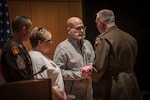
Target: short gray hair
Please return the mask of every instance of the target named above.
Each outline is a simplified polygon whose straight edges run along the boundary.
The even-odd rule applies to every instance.
[[[102,9],[104,10],[100,10],[96,15],[96,20],[100,20],[100,19],[104,20],[106,24],[113,22],[115,22],[115,18],[114,13],[112,10],[106,9]]]

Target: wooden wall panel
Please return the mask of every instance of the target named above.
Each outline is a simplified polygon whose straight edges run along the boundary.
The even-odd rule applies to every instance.
[[[31,17],[31,15],[30,2],[28,1],[7,1],[8,5],[9,12],[10,18],[10,20],[16,16],[17,15],[25,15],[29,17]]]
[[[53,2],[33,2],[32,5],[33,5],[32,8],[32,20],[35,25],[35,26],[39,26],[44,27],[49,30],[52,34],[53,37],[52,38],[53,43],[52,43],[50,52],[46,55],[52,56],[50,55],[53,55],[56,45],[61,41],[65,39],[67,34],[66,33],[66,25],[65,27],[66,22],[65,22],[68,17],[68,12],[67,8],[68,10],[66,3],[62,2],[56,2],[58,3]],[[42,3],[42,5],[40,4]]]
[[[72,16],[77,16],[81,18],[82,18],[82,2],[67,2],[70,4],[68,5],[69,11],[69,15]]]
[[[48,0],[26,0],[28,1],[20,0],[8,0],[8,6],[10,14],[10,20],[17,15],[24,15],[28,16],[32,19],[33,25],[33,27],[37,26],[39,27],[43,27],[50,31],[51,32],[53,36],[52,39],[53,43],[52,44],[51,49],[47,55],[48,56],[52,59],[54,52],[55,49],[58,43],[62,41],[67,38],[66,23],[67,19],[72,16],[77,16],[81,18],[82,18],[82,1],[78,0],[71,1],[67,0],[62,1]],[[24,43],[24,44],[29,52],[30,48],[31,50],[31,46],[29,41],[25,42]]]
[[[31,15],[31,2],[29,1],[7,1],[8,5],[8,7],[10,18],[10,22],[12,22],[12,20],[15,16],[20,15],[24,15],[29,17],[32,18]],[[24,42],[25,47],[26,45],[27,50],[30,50],[31,48],[30,42],[28,41],[26,42]]]

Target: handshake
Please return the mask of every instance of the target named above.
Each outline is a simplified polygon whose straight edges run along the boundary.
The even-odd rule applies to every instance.
[[[88,66],[81,67],[80,70],[85,78],[91,78],[92,70],[92,65],[86,65]]]

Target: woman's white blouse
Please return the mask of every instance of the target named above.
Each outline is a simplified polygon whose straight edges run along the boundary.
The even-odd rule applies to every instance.
[[[30,50],[29,53],[30,56],[32,61],[33,69],[34,73],[36,73],[40,71],[41,69],[41,67],[45,66],[47,69],[44,71],[34,76],[35,79],[40,79],[51,78],[52,80],[52,86],[57,90],[62,93],[64,92],[64,84],[60,68],[49,58],[41,53],[42,52]]]

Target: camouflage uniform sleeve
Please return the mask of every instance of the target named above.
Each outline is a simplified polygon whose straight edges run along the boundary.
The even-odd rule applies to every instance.
[[[4,74],[5,74],[7,79],[9,80],[7,81],[15,81],[24,80],[28,75],[26,69],[25,58],[22,53],[22,52],[19,47],[18,45],[12,45],[8,51],[7,50],[4,56],[5,61],[4,62]]]

